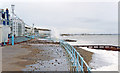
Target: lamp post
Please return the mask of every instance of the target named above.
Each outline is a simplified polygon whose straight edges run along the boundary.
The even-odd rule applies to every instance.
[[[12,45],[14,45],[14,24],[13,19],[14,21],[14,6],[16,5],[11,5],[12,11]]]

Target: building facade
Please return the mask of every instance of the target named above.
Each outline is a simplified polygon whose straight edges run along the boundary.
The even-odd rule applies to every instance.
[[[35,28],[37,27],[34,28],[29,26],[25,26],[25,35],[33,35],[43,38],[47,38],[45,37],[50,38],[51,36],[51,30],[47,29],[37,28],[39,27]]]
[[[11,29],[11,35],[13,32],[14,36],[18,37],[16,36],[23,36],[25,33],[25,24],[22,20],[18,18],[13,18],[15,19],[11,19],[11,27],[10,25]]]
[[[25,35],[30,35],[34,34],[34,31],[32,27],[25,25]]]
[[[10,35],[10,31],[9,18],[10,20],[9,10],[7,8],[4,12],[4,9],[0,9],[0,43],[5,42],[9,41],[8,40],[8,36]]]

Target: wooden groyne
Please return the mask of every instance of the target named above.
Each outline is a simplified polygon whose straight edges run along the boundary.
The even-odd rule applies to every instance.
[[[108,45],[74,45],[74,47],[85,47],[93,49],[100,49],[107,50],[120,51],[120,46]]]

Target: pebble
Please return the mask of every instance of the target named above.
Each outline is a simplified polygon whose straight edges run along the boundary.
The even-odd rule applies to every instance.
[[[56,60],[55,60],[56,62],[58,61]]]

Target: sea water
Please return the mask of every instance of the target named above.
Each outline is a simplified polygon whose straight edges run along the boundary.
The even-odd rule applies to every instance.
[[[75,35],[71,36],[61,36],[63,40],[64,39],[68,39],[77,40],[77,42],[68,42],[72,45],[84,45],[88,44],[89,45],[93,44],[94,46],[94,44],[101,45],[101,44],[104,45],[102,44],[109,45],[118,45],[118,35]]]
[[[94,53],[92,57],[92,59],[89,63],[90,68],[92,68],[91,72],[92,71],[118,71],[118,52],[116,51],[100,50],[95,49],[91,49],[84,47],[80,47],[83,49]],[[78,41],[76,42],[68,42],[69,44],[74,45],[80,45],[84,44],[82,45],[88,45],[86,44],[91,45],[95,45],[93,44],[102,45],[100,44],[105,45],[117,45],[118,47],[118,35],[75,35],[71,36],[61,36],[63,40],[64,39],[69,39]]]

